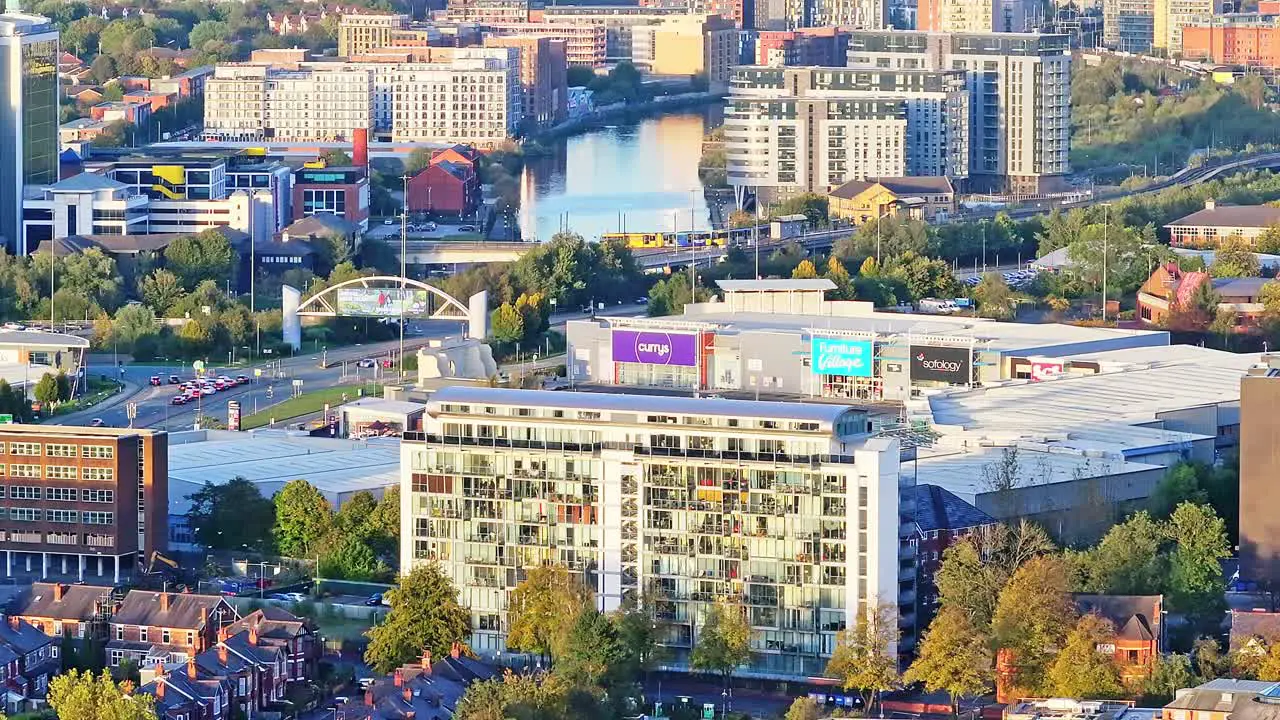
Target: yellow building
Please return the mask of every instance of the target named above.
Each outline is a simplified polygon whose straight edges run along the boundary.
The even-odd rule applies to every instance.
[[[632,29],[633,57],[636,63],[655,75],[687,76],[705,75],[712,90],[727,89],[732,67],[736,62],[738,49],[738,32],[732,21],[717,15],[688,15],[668,18],[652,25],[637,26]]]
[[[943,220],[955,212],[955,191],[947,177],[888,177],[849,181],[828,193],[830,217],[850,220],[856,225],[879,218],[904,216],[931,222]]]

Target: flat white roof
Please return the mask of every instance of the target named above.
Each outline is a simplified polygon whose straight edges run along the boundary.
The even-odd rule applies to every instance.
[[[91,345],[88,339],[74,335],[33,330],[0,330],[0,345],[15,345],[25,347],[47,347],[86,349]]]
[[[944,488],[973,505],[977,496],[989,490],[988,476],[1000,466],[1005,448],[986,446],[966,450],[931,450],[921,447],[917,461],[903,463],[899,472],[905,477],[915,476],[917,484],[931,484]],[[1020,450],[1018,456],[1018,487],[1025,487],[1045,485],[1103,476],[1162,469],[1162,466],[1128,461],[1117,457],[1093,457],[1075,453],[1039,452]]]
[[[824,291],[836,289],[836,285],[830,279],[818,278],[816,279],[772,279],[750,280],[717,280],[716,285],[726,292],[768,292],[791,291]]]
[[[425,404],[396,400],[388,400],[380,398],[364,398],[340,405],[339,410],[346,412],[351,411],[366,414],[380,414],[408,416],[425,411]]]
[[[191,506],[187,497],[208,482],[219,485],[238,477],[243,477],[258,486],[264,496],[270,497],[286,483],[295,479],[307,480],[336,504],[342,495],[362,490],[375,491],[399,483],[400,452],[398,438],[353,440],[308,437],[282,431],[263,430],[244,433],[221,431],[204,431],[172,434],[169,451],[170,514],[185,514]]]

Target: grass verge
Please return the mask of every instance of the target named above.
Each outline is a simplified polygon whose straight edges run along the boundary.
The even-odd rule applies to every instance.
[[[360,385],[342,385],[304,393],[298,397],[285,400],[258,412],[243,418],[241,424],[242,429],[247,430],[268,425],[273,418],[278,422],[313,413],[322,411],[326,404],[334,406],[342,403],[344,394],[347,402],[356,399],[363,390],[363,397],[380,396],[382,385],[369,383]]]

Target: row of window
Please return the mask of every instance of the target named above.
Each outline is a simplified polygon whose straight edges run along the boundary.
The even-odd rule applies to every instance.
[[[0,476],[7,476],[11,478],[38,479],[42,478],[56,480],[73,480],[80,479],[96,481],[111,481],[115,479],[114,468],[106,467],[95,467],[57,466],[53,465],[45,466],[33,464],[21,464],[16,463],[8,465],[7,474],[5,464],[0,464]],[[0,497],[3,497],[3,486],[0,486]]]
[[[8,488],[8,494],[11,499],[18,500],[37,500],[44,499],[53,501],[72,502],[79,500],[84,502],[103,503],[114,503],[114,490],[65,488],[60,487],[44,488],[37,486],[23,486],[15,485]],[[5,487],[0,485],[0,499],[5,496]]]
[[[40,508],[18,507],[9,507],[7,513],[10,520],[21,522],[36,522],[43,521],[62,523],[73,523],[80,522],[84,524],[99,525],[114,525],[114,513],[107,511],[84,511],[53,509],[45,510]],[[4,516],[6,509],[0,508],[0,517]]]
[[[7,452],[11,455],[36,457],[40,456],[73,458],[78,456],[89,459],[110,459],[114,457],[114,446],[108,445],[79,445],[63,443],[46,443],[23,441],[7,442]],[[6,443],[0,441],[0,453],[4,453],[6,449]]]

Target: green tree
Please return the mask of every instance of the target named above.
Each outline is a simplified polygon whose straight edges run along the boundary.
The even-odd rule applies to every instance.
[[[97,49],[99,36],[101,32],[106,25],[106,21],[95,14],[72,21],[61,33],[60,39],[64,47],[71,49],[75,55],[85,57]],[[100,81],[97,77],[97,71],[91,67],[94,72],[95,80],[101,83],[114,77],[114,74]],[[93,62],[97,62],[97,56]],[[100,55],[98,57],[107,57]]]
[[[962,608],[944,604],[926,630],[915,661],[907,670],[903,678],[906,683],[922,683],[929,692],[946,692],[951,699],[953,707],[957,708],[960,697],[984,694],[994,681],[990,648],[991,639]]]
[[[1184,502],[1172,514],[1166,527],[1168,535],[1175,546],[1170,558],[1169,589],[1168,596],[1171,609],[1184,613],[1193,625],[1215,626],[1225,606],[1224,593],[1226,589],[1220,562],[1230,555],[1225,525],[1222,519],[1207,505]]]
[[[1081,592],[1122,595],[1161,594],[1168,569],[1164,547],[1167,538],[1164,528],[1145,511],[1138,511],[1123,522],[1112,527],[1095,547],[1078,555],[1077,562],[1078,587]]]
[[[400,492],[398,486],[392,486],[384,491],[383,497],[379,500],[368,522],[372,536],[372,544],[385,554],[394,554],[398,548],[400,533]]]
[[[626,654],[618,630],[610,616],[589,608],[582,611],[572,623],[565,640],[563,650],[556,660],[555,671],[573,684],[580,686],[614,685],[609,679],[615,679]]]
[[[809,259],[805,259],[798,264],[792,272],[792,279],[813,279],[818,277],[816,268],[813,262]]]
[[[1266,647],[1266,652],[1258,658],[1256,673],[1256,678],[1261,681],[1272,682],[1280,681],[1280,643],[1273,643]]]
[[[156,269],[142,279],[139,284],[139,291],[143,301],[157,313],[163,315],[182,297],[185,291],[177,275],[167,269]]]
[[[278,551],[283,555],[298,558],[314,557],[321,541],[333,526],[333,514],[329,502],[317,488],[304,479],[295,479],[285,484],[274,498],[275,519],[273,533]]]
[[[979,313],[986,317],[1008,320],[1013,318],[1016,305],[1016,300],[1008,285],[999,273],[988,273],[974,288],[973,297],[976,301]]]
[[[263,497],[256,485],[242,477],[236,477],[225,483],[218,485],[208,482],[198,491],[189,497],[191,503],[187,518],[197,543],[209,549],[224,550],[240,550],[244,548],[263,550],[270,548],[271,533],[275,518],[274,506],[269,499]]]
[[[320,159],[324,161],[328,167],[345,167],[353,165],[353,158],[347,153],[338,149],[331,149],[324,152],[320,155]]]
[[[1195,464],[1183,462],[1173,466],[1161,480],[1148,498],[1148,502],[1153,516],[1161,520],[1168,519],[1183,502],[1202,504],[1208,502],[1208,495],[1200,485],[1199,473]]]
[[[800,697],[795,699],[788,709],[783,720],[820,720],[825,716],[824,708],[820,706],[814,698],[806,697]]]
[[[504,303],[491,313],[491,335],[496,342],[505,344],[513,345],[523,339],[525,334],[524,319],[520,312],[510,303]]]
[[[1055,697],[1090,698],[1106,699],[1123,697],[1125,693],[1118,667],[1112,654],[1101,651],[1097,648],[1114,639],[1116,630],[1112,622],[1091,613],[1081,617],[1068,635],[1061,650],[1053,661],[1048,674],[1048,682]]]
[[[147,306],[135,304],[122,307],[116,312],[111,324],[114,338],[127,347],[131,347],[140,337],[157,335],[159,331],[158,321],[154,312]]]
[[[690,276],[690,271],[682,271],[655,283],[649,291],[647,311],[650,316],[656,317],[683,313],[686,305],[692,302],[704,302],[710,299],[711,295],[707,288],[701,285],[696,286],[696,300],[691,300],[694,289]]]
[[[99,84],[104,84],[113,79],[118,75],[115,64],[111,57],[105,54],[100,54],[96,56],[91,64],[91,72],[95,81]]]
[[[121,293],[121,279],[114,259],[97,248],[91,248],[82,252],[73,254],[63,259],[61,276],[59,280],[60,288],[88,297],[102,307],[113,308],[118,304]]]
[[[335,525],[339,533],[356,537],[362,540],[366,540],[374,534],[374,530],[369,523],[377,508],[377,501],[369,491],[358,491],[340,509],[335,519]]]
[[[227,279],[232,279],[236,263],[236,255],[228,239],[218,229],[206,229],[194,235],[179,238],[171,243],[164,251],[164,257],[167,268],[179,277],[184,287],[194,287],[206,280],[215,280],[219,286]]]
[[[45,373],[37,383],[34,390],[34,396],[37,401],[47,408],[56,404],[58,400],[58,387],[56,377],[51,373]]]
[[[1176,692],[1181,689],[1195,686],[1199,682],[1192,668],[1190,657],[1184,654],[1164,654],[1155,659],[1151,673],[1144,682],[1142,704],[1149,707],[1162,706],[1172,701]]]
[[[720,674],[726,688],[735,669],[751,660],[750,639],[750,629],[743,606],[726,600],[720,600],[707,608],[702,623],[695,636],[695,643],[690,658],[691,669]]]
[[[107,670],[96,676],[89,671],[72,670],[50,678],[47,695],[50,708],[61,718],[76,718],[80,720],[157,720],[153,696],[132,692],[131,684],[116,684]]]
[[[828,258],[826,271],[823,276],[834,283],[836,288],[828,293],[829,298],[835,300],[853,300],[855,295],[851,277],[843,262],[833,255]]]
[[[997,607],[1000,592],[1008,578],[995,564],[982,561],[976,543],[967,539],[952,545],[944,550],[941,564],[935,576],[940,604],[963,614],[970,623],[984,631],[988,630]]]
[[[215,20],[203,20],[193,26],[188,36],[188,47],[198,51],[204,50],[212,42],[220,42],[231,35],[231,29],[226,22]]]
[[[409,175],[416,175],[422,170],[429,166],[433,150],[430,148],[415,148],[410,154],[405,162],[405,173]]]
[[[1017,569],[1001,592],[992,625],[996,647],[1011,651],[1014,686],[1035,693],[1044,693],[1048,688],[1047,672],[1051,663],[1053,649],[1061,646],[1073,622],[1075,612],[1068,593],[1066,569],[1062,560],[1054,556],[1034,557]]]
[[[471,631],[471,616],[469,611],[458,603],[457,592],[449,578],[434,564],[417,566],[407,574],[399,577],[396,586],[387,592],[386,597],[391,609],[383,623],[372,628],[366,634],[370,641],[363,659],[377,672],[386,674],[429,651],[436,657],[444,657],[456,643],[463,643]]]
[[[509,623],[507,642],[509,647],[530,653],[560,659],[573,620],[584,610],[593,606],[592,594],[579,577],[574,575],[563,565],[533,567],[512,592],[508,605]]]
[[[1260,272],[1260,266],[1253,246],[1239,235],[1232,235],[1221,240],[1214,253],[1214,260],[1208,270],[1213,277],[1221,278],[1234,277],[1257,277]]]
[[[366,582],[378,579],[387,573],[387,568],[379,562],[372,548],[359,536],[345,534],[339,536],[319,559],[319,571],[322,576],[332,578],[361,582]]]
[[[856,689],[863,695],[864,707],[871,708],[873,701],[886,691],[894,689],[899,683],[896,652],[891,651],[899,638],[897,605],[881,604],[857,615],[854,627],[837,633],[835,646],[824,673],[840,680],[845,690]]]

